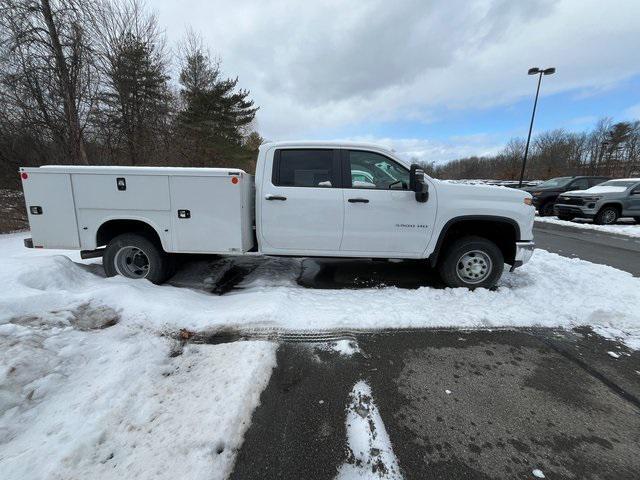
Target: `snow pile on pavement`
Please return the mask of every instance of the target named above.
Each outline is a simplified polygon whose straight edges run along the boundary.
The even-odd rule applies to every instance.
[[[106,305],[122,313],[121,324],[142,326],[158,331],[235,329],[241,332],[296,330],[371,329],[413,327],[433,327],[486,328],[515,326],[568,327],[587,325],[624,332],[627,345],[640,338],[640,279],[620,270],[537,250],[530,263],[512,273],[505,271],[496,290],[439,289],[427,287],[412,290],[393,287],[332,290],[309,289],[299,286],[296,281],[302,267],[299,258],[253,258],[259,265],[244,280],[240,288],[219,297],[200,291],[114,277],[107,279],[90,272],[91,265],[83,266],[64,256],[37,256],[25,249],[15,247],[22,240],[17,234],[0,237],[0,250],[6,255],[0,259],[0,283],[6,287],[0,293],[0,324],[11,318],[40,315],[44,312],[71,310],[90,301],[97,305]]]
[[[347,409],[346,425],[349,453],[347,461],[339,470],[336,480],[376,479],[402,479],[398,463],[393,451],[390,439],[372,397],[371,389],[365,381],[359,381],[353,387]]]
[[[322,343],[316,345],[316,348],[320,350],[335,352],[343,356],[351,356],[361,352],[359,347],[357,341],[350,339],[343,339],[339,340]]]
[[[633,237],[640,237],[640,224],[636,224],[633,220],[622,219],[613,225],[598,225],[589,220],[583,219],[576,219],[569,221],[561,220],[555,217],[542,217],[536,216],[535,222],[548,223],[578,228],[582,229],[599,231],[607,233],[611,233]]]
[[[63,256],[51,256],[41,252],[17,259],[6,258],[17,235],[0,239],[0,283],[4,287],[0,293],[0,472],[3,480],[23,480],[47,478],[167,478],[227,478],[254,409],[275,365],[276,343],[255,341],[213,345],[180,345],[177,341],[163,336],[152,324],[162,324],[162,317],[152,321],[152,314],[130,313],[119,303],[105,303],[96,298],[105,280]]]
[[[20,318],[0,326],[0,467],[3,479],[76,478],[203,478],[227,478],[253,411],[275,363],[275,345],[267,342],[242,342],[220,345],[188,345],[180,356],[170,357],[170,346],[165,339],[141,329],[118,326],[91,332],[75,330],[60,316],[51,323],[45,318]]]

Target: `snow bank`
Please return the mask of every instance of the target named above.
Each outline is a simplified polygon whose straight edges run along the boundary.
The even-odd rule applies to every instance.
[[[168,341],[144,330],[118,326],[95,332],[78,331],[71,327],[43,327],[40,319],[22,320],[0,326],[0,383],[2,394],[0,406],[0,465],[3,479],[78,478],[164,478],[223,479],[228,475],[253,411],[275,363],[275,345],[267,342],[241,342],[229,344],[188,346],[181,355],[171,357]]]
[[[218,297],[199,291],[119,278],[102,278],[64,256],[34,257],[27,260],[23,252],[20,257],[0,258],[0,283],[6,287],[0,293],[0,324],[15,316],[36,316],[46,312],[72,311],[89,300],[96,305],[105,305],[122,312],[121,324],[142,326],[160,331],[184,328],[195,330],[229,328],[249,332],[254,330],[367,329],[410,327],[570,327],[586,325],[617,329],[625,333],[628,342],[640,337],[640,279],[620,270],[537,250],[530,263],[512,273],[505,271],[496,291],[480,290],[422,288],[411,290],[392,287],[355,290],[325,290],[302,288],[295,283],[301,268],[300,260],[287,258],[253,259],[261,264],[241,284],[242,289]],[[12,251],[4,245],[19,242],[19,237],[10,235],[0,239],[0,251]]]
[[[536,216],[535,221],[543,223],[549,223],[583,229],[592,230],[629,236],[632,237],[640,237],[640,224],[636,224],[631,220],[620,220],[614,225],[595,225],[591,220],[581,219],[575,219],[571,221],[567,221],[561,220],[555,217],[540,217]]]
[[[224,479],[229,473],[254,409],[275,365],[276,343],[255,341],[212,345],[188,345],[183,349],[175,341],[161,335],[156,326],[163,324],[162,305],[152,308],[147,302],[159,301],[160,297],[146,297],[139,310],[127,311],[137,292],[122,284],[110,282],[92,272],[92,266],[77,264],[66,257],[18,248],[22,235],[0,236],[0,355],[0,472],[3,480],[109,478],[174,479]],[[124,295],[121,302],[111,301],[117,295]],[[181,290],[169,288],[175,294]]]

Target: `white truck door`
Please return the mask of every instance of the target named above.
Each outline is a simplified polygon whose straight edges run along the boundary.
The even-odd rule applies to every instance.
[[[436,214],[436,205],[435,190],[430,183],[430,198],[425,204],[416,201],[414,192],[408,190],[409,182],[409,171],[397,162],[379,153],[361,150],[342,150],[343,170],[345,174],[343,178],[343,199],[345,212],[344,231],[341,249],[344,252],[379,255],[396,255],[404,257],[418,257],[424,252],[431,237]]]
[[[340,179],[340,166],[339,151],[334,149],[282,148],[268,153],[262,181],[261,197],[257,199],[261,208],[260,221],[261,249],[264,253],[278,253],[303,254],[307,252],[339,252],[343,230],[343,201],[342,190],[338,188]],[[269,161],[272,154],[274,161]]]

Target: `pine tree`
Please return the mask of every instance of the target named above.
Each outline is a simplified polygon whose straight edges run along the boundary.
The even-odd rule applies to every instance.
[[[192,41],[187,48],[179,80],[182,87],[180,93],[184,108],[179,112],[178,121],[181,128],[188,134],[211,146],[229,144],[240,146],[246,129],[252,122],[258,109],[249,98],[250,91],[240,89],[236,90],[238,79],[221,79],[219,64],[212,61],[200,45]]]

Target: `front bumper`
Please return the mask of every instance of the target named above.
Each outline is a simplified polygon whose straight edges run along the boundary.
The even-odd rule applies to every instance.
[[[571,216],[575,218],[593,218],[597,209],[590,209],[583,207],[569,205],[559,204],[554,205],[554,214],[557,216],[561,215],[566,216]]]
[[[535,247],[535,243],[532,241],[523,241],[519,242],[516,242],[516,247],[515,258],[512,266],[510,271],[512,271],[528,262],[533,254]]]

